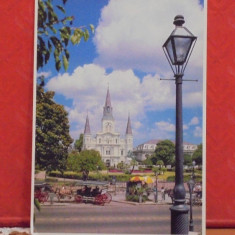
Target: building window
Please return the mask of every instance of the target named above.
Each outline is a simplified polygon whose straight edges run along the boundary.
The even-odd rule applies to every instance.
[[[106,160],[106,166],[109,167],[110,167],[110,160]]]
[[[121,150],[121,155],[123,155],[123,150]]]
[[[101,139],[99,139],[99,143],[101,143]]]
[[[110,155],[110,150],[106,150],[106,155]]]
[[[118,141],[116,138],[116,145]]]

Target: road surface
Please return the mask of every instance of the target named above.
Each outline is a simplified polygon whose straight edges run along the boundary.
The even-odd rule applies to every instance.
[[[100,206],[89,204],[73,204],[73,203],[61,205],[52,205],[42,206],[41,211],[36,213],[35,232],[66,233],[102,233],[147,234],[170,234],[170,214],[169,205],[134,205],[117,202],[112,202],[104,206]],[[195,206],[193,211],[194,215],[194,221],[195,231],[200,232],[201,230],[201,207]]]

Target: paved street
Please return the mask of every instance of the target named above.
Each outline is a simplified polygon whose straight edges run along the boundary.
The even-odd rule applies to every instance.
[[[70,203],[59,205],[46,205],[42,206],[41,212],[36,212],[36,217],[35,232],[72,233],[119,233],[132,234],[130,233],[139,234],[170,234],[170,214],[169,205],[136,205],[117,202],[112,202],[104,206],[100,206],[89,204],[74,204]],[[195,231],[201,231],[201,207],[194,207],[194,219]]]

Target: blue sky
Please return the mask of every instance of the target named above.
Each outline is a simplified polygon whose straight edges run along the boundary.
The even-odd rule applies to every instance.
[[[82,41],[78,46],[69,45],[70,57],[69,69],[66,73],[63,69],[58,74],[54,67],[54,61],[50,60],[48,64],[37,72],[46,74],[46,89],[56,91],[55,101],[64,105],[69,114],[71,136],[76,140],[83,131],[86,114],[89,114],[91,130],[93,134],[100,130],[103,107],[108,85],[110,89],[114,117],[116,121],[116,131],[124,135],[128,116],[130,112],[134,138],[134,145],[142,143],[151,139],[164,139],[168,138],[174,140],[175,132],[175,82],[160,81],[160,77],[165,78],[172,78],[173,74],[162,50],[163,44],[174,28],[172,23],[175,15],[180,14],[184,15],[186,21],[185,25],[194,35],[198,36],[198,40],[185,72],[185,79],[198,79],[198,82],[185,82],[183,86],[184,141],[198,144],[202,142],[202,95],[203,53],[203,10],[202,1],[192,0],[112,0],[69,0],[65,7],[67,15],[74,15],[73,27],[87,26],[92,23],[95,27],[95,34],[86,42]]]

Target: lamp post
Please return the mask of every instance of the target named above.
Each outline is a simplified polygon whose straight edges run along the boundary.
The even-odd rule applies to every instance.
[[[158,172],[156,172],[155,175],[156,179],[155,188],[155,203],[158,203]]]
[[[193,217],[192,212],[192,197],[193,191],[195,184],[194,177],[195,179],[194,169],[195,165],[195,161],[193,161],[192,164],[192,174],[191,178],[188,182],[188,184],[187,182],[189,190],[190,198],[190,216],[189,227],[189,231],[194,231]]]
[[[188,234],[189,225],[188,218],[188,213],[189,209],[185,204],[185,196],[186,194],[184,186],[183,177],[183,133],[182,110],[182,86],[184,71],[188,62],[189,58],[191,54],[196,41],[196,37],[185,27],[183,25],[185,21],[183,16],[177,15],[174,19],[175,28],[164,44],[163,49],[172,70],[174,74],[176,86],[176,141],[175,139],[176,146],[175,155],[176,159],[175,172],[174,202],[174,205],[170,208],[171,212],[171,234]]]

